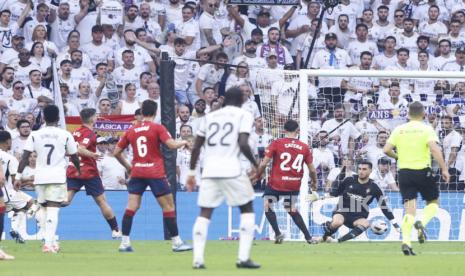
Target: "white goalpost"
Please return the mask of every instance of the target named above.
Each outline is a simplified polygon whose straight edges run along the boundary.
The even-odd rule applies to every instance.
[[[376,84],[377,90],[371,93],[361,92],[360,111],[353,111],[353,102],[344,102],[344,89],[341,93],[347,117],[352,118],[353,126],[358,122],[354,118],[375,120],[387,128],[396,120],[407,120],[404,110],[394,110],[380,109],[381,105],[376,105],[383,95],[389,95],[389,86],[396,82],[400,84],[401,95],[402,99],[424,101],[429,111],[434,112],[440,125],[440,117],[444,115],[454,115],[454,123],[465,126],[465,72],[409,71],[343,70],[306,70],[294,71],[259,69],[255,77],[254,90],[255,94],[260,96],[265,133],[276,139],[282,137],[284,120],[291,118],[297,120],[300,126],[300,140],[311,145],[316,129],[312,122],[311,113],[331,115],[330,107],[312,104],[322,99],[315,77],[339,78],[345,81],[345,88],[353,89],[370,81]],[[463,191],[458,188],[441,192],[441,208],[437,216],[429,226],[431,240],[465,240],[465,197]],[[331,211],[335,204],[335,199],[326,199],[310,204],[304,200],[309,191],[309,180],[308,171],[305,171],[298,207],[313,236],[322,235],[320,224],[330,219]],[[286,240],[304,240],[302,235],[280,204],[276,210],[280,228],[286,235]],[[400,196],[396,191],[385,190],[385,192],[396,219],[400,222],[403,215]],[[382,236],[375,236],[369,231],[357,240],[399,240],[399,234],[392,229]],[[319,173],[319,194],[324,195],[328,173],[322,169]],[[273,240],[274,234],[267,222],[263,227],[263,216],[258,215],[260,227],[264,228],[268,237]],[[369,218],[383,218],[381,211],[374,205]],[[356,153],[365,142],[357,142],[353,147]],[[369,95],[372,105],[367,110],[365,96]],[[456,179],[456,187],[459,187],[459,174]],[[355,161],[364,156],[352,156]],[[358,130],[363,135],[367,135],[362,128]],[[459,96],[463,89],[463,103]],[[229,233],[234,233],[230,222]],[[344,234],[347,229],[342,229],[339,233]],[[456,104],[460,107],[452,107],[448,105]],[[461,164],[465,169],[465,158]],[[423,205],[419,205],[419,216]],[[357,89],[351,94],[357,95]]]

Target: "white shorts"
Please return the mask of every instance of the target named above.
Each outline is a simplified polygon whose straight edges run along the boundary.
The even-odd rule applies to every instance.
[[[39,185],[35,185],[35,189],[37,194],[37,202],[41,204],[42,203],[49,201],[62,203],[61,202],[67,201],[67,185],[65,184],[41,184]]]
[[[32,198],[32,197],[25,193],[21,191],[9,191],[7,197],[4,197],[4,200],[6,200],[6,208],[7,212],[11,211],[12,210],[19,210],[25,207],[27,204]]]
[[[244,175],[234,178],[203,178],[199,189],[198,206],[206,208],[215,208],[220,206],[225,198],[228,206],[240,206],[252,201],[255,197],[252,185],[248,177]]]

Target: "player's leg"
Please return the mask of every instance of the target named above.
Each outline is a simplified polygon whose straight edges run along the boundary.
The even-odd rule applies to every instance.
[[[298,199],[297,195],[290,195],[289,200],[289,202],[290,200],[288,213],[294,222],[298,227],[300,230],[304,235],[306,242],[312,244],[316,242],[312,240],[312,237],[308,230],[308,229],[301,215],[298,211],[295,205],[298,200]],[[289,199],[284,199],[286,201]]]
[[[177,223],[176,213],[173,196],[168,181],[165,179],[148,179],[150,188],[158,203],[162,209],[163,215],[163,220],[170,234],[172,242],[172,248],[174,252],[180,252],[185,251],[192,250],[192,246],[189,245],[183,242],[179,235]]]
[[[342,214],[338,213],[334,213],[331,221],[328,221],[323,224],[323,232],[324,232],[322,240],[325,241],[335,233],[336,233],[339,228],[340,227],[344,224],[345,220],[344,216]]]
[[[25,241],[21,232],[22,227],[21,226],[22,223],[25,223],[26,219],[26,214],[24,210],[13,210],[14,213],[11,219],[11,226],[10,235],[16,242],[21,244],[25,243]]]
[[[4,219],[6,210],[6,206],[4,201],[3,198],[3,194],[0,187],[0,189],[0,240],[1,242],[1,238],[4,228]],[[13,260],[14,258],[13,256],[6,254],[0,247],[0,260]]]
[[[100,209],[102,214],[106,220],[112,231],[112,238],[117,238],[121,237],[121,233],[119,231],[118,224],[116,218],[112,209],[108,203],[105,196],[104,192],[104,188],[100,178],[96,176],[96,178],[91,179],[85,184],[86,192],[87,194],[92,196],[94,200]]]
[[[404,203],[404,209],[405,213],[403,219],[401,228],[402,232],[402,250],[405,255],[415,255],[411,248],[411,234],[412,228],[415,222],[416,206],[416,201],[418,190],[416,184],[417,179],[420,175],[416,175],[413,170],[404,170],[400,169],[398,175],[400,192]]]
[[[46,211],[45,233],[44,237],[45,241],[43,249],[43,253],[57,253],[59,250],[59,246],[56,240],[56,231],[58,226],[59,216],[59,212],[63,202],[67,200],[67,193],[66,184],[48,184],[46,185],[39,185],[44,187],[42,191],[44,193],[43,198],[45,199]]]
[[[13,239],[18,243],[25,243],[24,239],[27,235],[26,228],[26,223],[27,217],[26,212],[32,207],[33,203],[32,197],[25,193],[21,191],[17,191],[12,193],[9,200],[8,204],[10,208],[14,213],[14,214],[11,220],[11,229],[10,234]]]
[[[214,208],[205,208],[201,207],[201,211],[194,224],[193,229],[193,269],[205,269],[204,260],[204,254],[208,233],[208,229],[210,221]]]
[[[137,211],[140,207],[142,196],[147,187],[147,183],[144,179],[136,178],[131,178],[127,185],[128,195],[128,203],[123,216],[122,223],[122,238],[121,243],[119,249],[120,252],[133,252],[131,245],[129,236],[131,231],[134,216]]]
[[[279,201],[279,195],[278,195],[268,186],[266,186],[265,191],[263,195],[264,201],[264,205],[265,215],[273,230],[275,234],[275,243],[280,244],[281,244],[284,238],[284,236],[281,232],[278,225],[276,214],[273,209],[274,204],[277,204]]]
[[[241,268],[256,269],[260,268],[260,265],[253,262],[250,258],[250,253],[254,238],[255,224],[255,214],[253,208],[253,201],[249,201],[249,202],[243,205],[239,206],[241,214],[240,223],[240,228],[239,249],[238,260],[236,264],[237,268]]]
[[[76,193],[81,189],[84,184],[83,182],[78,179],[67,178],[67,199],[64,203],[63,201],[62,207],[66,207],[66,206],[70,205]]]
[[[426,226],[437,213],[439,208],[439,190],[438,185],[432,175],[430,170],[426,170],[426,179],[423,186],[419,187],[419,191],[422,197],[426,202],[426,206],[424,207],[422,220],[416,221],[414,225],[418,232],[418,242],[423,243],[427,240],[426,230]]]
[[[369,221],[365,218],[358,218],[352,223],[353,225],[352,229],[345,235],[338,239],[338,242],[342,242],[350,240],[355,238],[360,235],[368,229],[369,225]]]

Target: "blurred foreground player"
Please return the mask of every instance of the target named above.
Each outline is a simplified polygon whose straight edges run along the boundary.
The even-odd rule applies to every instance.
[[[425,227],[430,220],[435,216],[439,208],[438,202],[439,196],[439,186],[435,179],[431,169],[431,155],[438,162],[443,178],[448,184],[450,176],[440,148],[438,145],[439,140],[434,129],[423,122],[425,111],[423,105],[419,102],[415,102],[409,105],[409,122],[395,128],[384,147],[384,152],[389,156],[396,159],[399,168],[398,179],[400,192],[403,200],[405,212],[402,224],[402,244],[401,249],[405,256],[416,255],[412,249],[411,244],[411,231],[413,226],[418,230],[418,241],[423,244],[426,239],[426,232]],[[419,192],[426,203],[422,219],[415,222],[416,206],[416,199]],[[394,147],[397,152],[394,152]]]
[[[369,177],[372,171],[372,164],[367,161],[361,161],[358,166],[358,175],[346,178],[336,187],[331,191],[330,195],[335,197],[339,195],[339,201],[336,208],[332,216],[332,221],[326,222],[323,226],[324,234],[323,241],[333,241],[332,236],[343,225],[351,229],[347,234],[337,239],[337,242],[344,242],[355,238],[364,232],[369,228],[370,224],[368,220],[369,212],[369,206],[375,198],[384,215],[389,219],[396,230],[400,233],[400,227],[395,221],[394,216],[387,205],[386,200],[380,188]]]
[[[254,192],[251,180],[241,171],[240,152],[252,163],[254,171],[258,165],[250,148],[248,141],[253,125],[253,119],[250,113],[241,108],[243,101],[242,93],[239,88],[233,87],[225,92],[225,107],[210,113],[201,118],[190,162],[190,169],[187,181],[187,187],[190,192],[195,188],[196,182],[195,178],[196,166],[200,153],[201,148],[204,147],[202,181],[199,189],[198,204],[201,209],[193,228],[193,242],[194,248],[193,269],[204,269],[204,253],[209,223],[214,209],[220,206],[225,199],[229,206],[238,206],[241,212],[239,250],[238,259],[236,264],[237,268],[248,268],[255,269],[261,267],[250,259],[250,252],[254,237],[255,217],[253,206]]]
[[[141,112],[143,117],[142,121],[137,123],[125,132],[114,151],[114,156],[126,169],[130,178],[127,187],[129,193],[127,206],[124,215],[122,223],[122,241],[118,251],[123,252],[133,252],[129,237],[131,229],[133,218],[141,203],[143,193],[149,187],[162,209],[164,222],[167,227],[172,239],[172,251],[177,252],[192,250],[191,246],[183,242],[179,236],[174,201],[170,186],[166,177],[163,158],[160,148],[162,143],[171,149],[178,149],[186,145],[187,141],[175,141],[164,126],[153,122],[156,114],[157,107],[157,103],[150,100],[145,100],[142,104]],[[133,151],[132,167],[122,155],[123,151],[130,145]]]
[[[4,228],[4,220],[6,209],[6,207],[4,199],[3,189],[2,189],[5,183],[5,179],[2,166],[0,166],[0,243],[1,241],[2,235]],[[0,248],[0,260],[13,260],[16,258],[13,256],[9,255],[6,253]]]
[[[34,182],[38,203],[44,207],[45,217],[45,232],[44,236],[45,242],[42,249],[43,253],[58,253],[59,246],[55,239],[58,220],[59,210],[63,202],[67,201],[66,170],[68,163],[66,156],[70,156],[70,160],[76,168],[79,176],[80,172],[80,165],[77,153],[77,147],[72,135],[67,131],[58,127],[59,117],[59,110],[57,106],[53,105],[49,105],[43,109],[43,112],[46,125],[39,130],[31,133],[24,146],[24,151],[18,169],[16,176],[15,186],[21,186],[21,174],[28,163],[29,157],[34,150],[37,154],[36,169]]]
[[[257,173],[260,179],[270,161],[273,161],[268,184],[263,195],[264,199],[264,208],[266,217],[275,232],[275,243],[280,244],[284,241],[284,236],[281,232],[278,225],[276,215],[273,209],[273,203],[279,203],[280,198],[284,198],[284,203],[288,213],[304,235],[306,241],[311,244],[317,242],[313,240],[301,215],[296,208],[295,204],[298,199],[300,188],[304,174],[304,164],[308,167],[312,184],[312,191],[310,195],[315,201],[317,198],[317,173],[312,163],[313,159],[312,154],[308,146],[302,142],[298,140],[299,124],[293,120],[288,120],[284,125],[285,137],[273,141],[265,152],[265,156],[258,169]]]

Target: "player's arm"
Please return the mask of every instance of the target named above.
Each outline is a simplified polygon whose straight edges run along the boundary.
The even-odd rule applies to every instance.
[[[384,147],[383,149],[384,153],[390,157],[395,159],[396,160],[398,159],[398,155],[394,152],[394,145],[390,144],[392,143],[387,142]]]
[[[317,189],[317,172],[313,164],[314,163],[309,163],[311,164],[307,164],[311,181],[311,187],[312,191],[316,191]]]
[[[384,215],[391,223],[398,232],[400,232],[400,227],[396,221],[394,216],[387,204],[386,198],[381,190],[380,191],[378,187],[378,191],[375,196],[377,200],[379,206]]]
[[[450,152],[449,157],[447,161],[447,166],[450,167],[456,162],[457,155],[459,148],[457,147],[452,147]]]
[[[240,150],[244,155],[251,163],[256,169],[258,166],[258,164],[256,160],[248,142],[249,137],[249,133],[240,133],[239,136],[239,140],[238,138]]]
[[[170,149],[178,149],[183,147],[187,145],[188,142],[184,140],[175,140],[171,138],[167,140],[163,143]]]
[[[114,150],[113,154],[114,156],[121,165],[125,168],[128,173],[130,176],[131,166],[127,160],[123,157],[123,154],[124,148],[122,148],[117,145]]]
[[[31,154],[31,151],[25,150],[23,150],[23,154],[19,163],[16,175],[15,174],[14,187],[21,187],[22,185],[21,179],[21,175],[28,163],[29,158]],[[2,172],[1,176],[3,179],[4,181],[4,175]],[[1,183],[0,186],[2,185]]]
[[[440,148],[437,143],[437,142],[432,140],[432,141],[427,142],[430,149],[431,153],[433,157],[438,163],[439,166],[441,170],[442,175],[444,180],[448,183],[450,179],[450,176]]]
[[[3,171],[3,167],[1,165],[0,167],[0,189],[4,186],[5,182],[5,176]]]
[[[78,173],[78,176],[81,175],[80,162],[78,154],[75,153],[75,154],[70,155],[70,161],[72,162],[76,169]]]
[[[189,191],[193,191],[196,185],[195,180],[196,170],[195,172],[196,165],[200,155],[201,148],[202,148],[205,141],[205,137],[197,135],[195,139],[194,145],[191,153],[191,157],[190,161],[189,168],[188,176],[186,182],[187,190]]]
[[[271,162],[272,158],[267,156],[264,156],[264,157],[259,166],[258,165],[257,173],[257,177],[260,179],[263,175],[268,164]]]
[[[94,159],[96,160],[100,158],[100,154],[97,154],[99,153],[89,151],[85,146],[81,145],[79,145],[78,148],[78,153],[81,157],[82,156]]]

